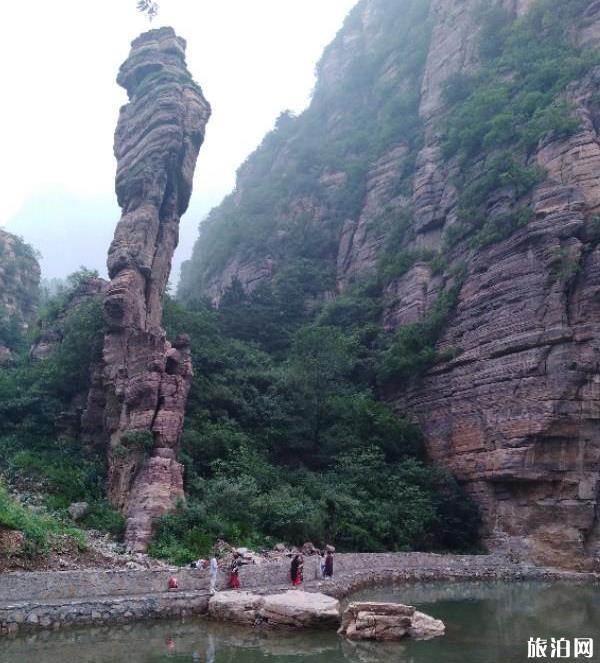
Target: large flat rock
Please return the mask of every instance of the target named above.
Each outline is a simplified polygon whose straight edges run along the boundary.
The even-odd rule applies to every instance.
[[[208,609],[209,615],[216,620],[233,622],[237,623],[253,625],[257,622],[258,612],[264,601],[264,597],[259,595],[244,591],[234,591],[228,591],[220,592],[215,595],[209,600]]]
[[[326,627],[337,628],[340,621],[340,604],[338,600],[327,595],[296,590],[289,590],[284,593],[266,596],[264,602],[259,611],[260,617],[269,624],[289,626],[298,628],[313,627]]]
[[[209,615],[216,620],[253,625],[278,626],[297,628],[338,628],[340,620],[340,605],[338,600],[320,593],[314,593],[295,590],[291,590],[282,593],[265,596],[242,591],[227,591],[218,593],[209,600]]]

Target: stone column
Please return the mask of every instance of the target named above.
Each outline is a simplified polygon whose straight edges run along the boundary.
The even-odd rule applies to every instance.
[[[186,401],[193,374],[188,337],[182,336],[169,343],[161,326],[164,297],[174,251],[178,242],[179,221],[188,206],[196,161],[211,109],[185,65],[185,42],[168,27],[146,32],[133,41],[130,55],[119,70],[117,82],[126,89],[130,101],[121,108],[115,135],[114,150],[117,161],[116,192],[122,212],[108,255],[109,284],[104,299],[105,332],[102,364],[94,375],[84,418],[84,430],[108,444],[108,498],[127,516],[126,543],[131,550],[144,551],[152,535],[153,520],[170,511],[183,496],[182,465],[177,461]]]

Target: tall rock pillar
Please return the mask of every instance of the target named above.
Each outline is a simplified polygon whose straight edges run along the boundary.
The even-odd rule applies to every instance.
[[[182,465],[177,461],[186,401],[193,374],[188,339],[180,336],[169,344],[161,325],[165,290],[178,237],[180,218],[187,208],[192,189],[193,173],[211,109],[185,65],[185,42],[169,27],[146,32],[133,41],[130,55],[119,70],[117,82],[126,89],[129,100],[120,110],[113,149],[117,160],[116,192],[122,212],[108,255],[109,284],[104,301],[105,332],[102,364],[94,377],[83,424],[90,430],[96,425],[108,447],[108,498],[127,515],[126,544],[131,550],[144,551],[151,537],[153,520],[170,511],[183,496]]]

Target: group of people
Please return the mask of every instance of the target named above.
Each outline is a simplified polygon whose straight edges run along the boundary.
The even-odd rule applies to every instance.
[[[329,550],[326,552],[320,552],[316,572],[317,579],[333,578],[333,551]],[[298,586],[304,581],[304,558],[302,553],[298,553],[293,556],[290,568],[290,575],[293,586]]]
[[[219,567],[216,555],[213,553],[209,561],[202,559],[192,563],[191,567],[202,569],[209,568],[210,580],[210,592],[213,596],[216,591],[216,586]],[[333,551],[329,550],[326,552],[320,552],[316,572],[317,579],[333,578]],[[301,585],[304,579],[304,558],[302,553],[298,553],[293,556],[291,563],[290,572],[291,582],[294,587]],[[240,581],[239,574],[242,563],[241,555],[235,551],[229,569],[229,587],[232,589],[240,589]]]

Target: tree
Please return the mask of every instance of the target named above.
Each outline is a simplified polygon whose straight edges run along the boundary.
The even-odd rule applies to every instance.
[[[137,10],[147,15],[148,19],[151,21],[157,16],[159,9],[159,4],[152,0],[137,0]]]

